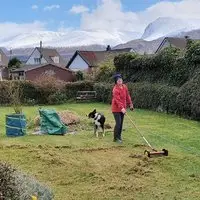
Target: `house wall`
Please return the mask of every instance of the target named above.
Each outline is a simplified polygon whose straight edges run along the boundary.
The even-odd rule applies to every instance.
[[[33,81],[39,77],[40,75],[45,74],[55,76],[57,79],[62,80],[66,82],[71,82],[75,80],[75,76],[74,73],[64,68],[63,69],[59,67],[54,66],[54,65],[49,64],[33,70],[31,70],[26,72],[25,75],[26,80],[30,80]]]
[[[1,49],[0,51],[0,66],[8,66],[9,59],[2,51]]]
[[[77,55],[69,67],[70,69],[76,71],[80,70],[84,70],[88,69],[88,64],[79,56],[81,55]]]
[[[40,53],[36,48],[30,57],[27,61],[26,64],[34,65],[35,64],[40,64],[40,63],[36,63],[34,59],[34,58],[38,58],[39,60],[40,56]],[[47,62],[43,57],[41,60],[41,65],[42,64],[48,63]]]

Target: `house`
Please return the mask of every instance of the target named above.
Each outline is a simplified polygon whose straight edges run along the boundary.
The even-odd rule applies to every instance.
[[[167,47],[175,47],[181,49],[181,50],[186,48],[187,42],[187,37],[183,38],[167,37],[165,37],[155,52],[156,53],[160,52],[162,50]]]
[[[54,64],[59,65],[65,67],[66,64],[63,59],[57,51],[56,49],[45,48],[41,47],[36,47],[33,51],[32,53],[26,62],[27,65],[34,65],[45,64],[49,63],[50,64]]]
[[[8,79],[9,75],[8,71],[8,67],[9,59],[3,51],[4,50],[0,49],[0,81],[4,79]]]
[[[55,64],[51,64],[47,63],[48,64],[34,65],[25,65],[22,67],[11,71],[13,81],[14,80],[28,80],[33,81],[35,80],[42,75],[54,76],[59,80],[61,80],[67,82],[71,82],[75,80],[75,77],[74,72],[73,72],[70,70]]]
[[[113,58],[117,55],[123,53],[133,52],[133,49],[131,48],[126,48],[122,49],[116,49],[104,51],[79,51],[77,50],[69,61],[66,67],[74,71],[84,71],[91,72],[93,67],[95,67],[99,66],[99,64],[109,59],[109,58]]]

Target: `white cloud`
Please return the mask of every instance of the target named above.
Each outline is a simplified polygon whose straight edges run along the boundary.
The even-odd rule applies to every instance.
[[[116,45],[116,44],[123,43],[136,38],[139,37],[135,32],[140,32],[140,36],[148,24],[160,17],[170,17],[180,19],[184,26],[187,20],[191,20],[196,23],[200,18],[200,0],[182,0],[177,2],[161,1],[144,10],[139,12],[127,11],[124,10],[122,0],[99,0],[96,8],[90,11],[88,10],[75,9],[74,5],[69,12],[81,14],[81,24],[80,28],[76,29],[72,27],[66,27],[64,22],[60,21],[60,28],[55,32],[46,31],[45,24],[37,21],[32,23],[23,24],[9,23],[0,23],[0,44],[9,45],[13,46],[14,42],[18,45],[27,45],[31,46],[33,42],[37,43],[41,38],[48,45],[66,45],[66,46],[94,44],[96,43]],[[50,5],[44,10],[50,10],[61,7],[58,5]],[[166,28],[170,29],[164,22],[163,24]],[[38,31],[38,34],[31,32],[33,31]],[[175,26],[178,24],[174,22]],[[172,19],[175,22],[177,21]]]
[[[181,19],[200,19],[200,0],[184,0],[177,2],[164,1],[157,3],[143,11],[139,12],[124,11],[123,9],[122,0],[101,0],[96,9],[91,12],[87,12],[82,14],[81,23],[81,29],[86,30],[95,30],[100,29],[110,31],[134,31],[142,33],[147,25],[153,21],[160,17],[171,17]]]
[[[37,5],[33,5],[30,7],[34,10],[37,10],[38,8],[38,6]]]
[[[55,5],[51,5],[44,7],[44,11],[50,11],[54,9],[59,9],[60,7],[61,6],[57,4]]]
[[[87,6],[81,5],[73,5],[71,9],[70,10],[71,13],[78,14],[86,12],[90,11],[89,10],[89,8],[85,7]]]
[[[29,30],[36,31],[41,31],[45,30],[45,23],[39,22],[40,21],[35,21],[32,23],[23,23],[19,24],[11,22],[0,23],[0,41],[4,40],[8,40],[12,37],[14,37],[18,35],[27,33],[32,32]]]

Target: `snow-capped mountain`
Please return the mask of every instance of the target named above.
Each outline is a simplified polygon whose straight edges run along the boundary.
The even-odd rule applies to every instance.
[[[34,32],[34,31],[27,33],[17,35],[12,37],[6,38],[0,38],[0,46],[3,46],[9,48],[31,47],[38,46],[40,40],[44,42],[42,43],[46,46],[60,47],[67,46],[78,46],[87,45],[98,44],[105,45],[109,44],[111,45],[115,45],[119,43],[123,43],[132,39],[135,39],[141,36],[137,33],[133,32],[118,32],[118,31],[110,33],[106,31],[103,30],[91,31],[69,30],[65,30],[67,31],[59,32],[46,31]]]
[[[6,36],[0,37],[0,46],[8,49],[25,48],[33,48],[39,45],[39,41],[43,41],[43,46],[54,47],[58,48],[60,47],[64,47],[64,54],[73,52],[77,49],[91,50],[98,50],[107,45],[116,46],[119,48],[124,46],[134,48],[137,52],[142,53],[151,53],[155,50],[165,36],[183,37],[187,35],[195,39],[200,39],[200,19],[177,19],[166,17],[164,18],[159,18],[154,21],[147,26],[143,34],[135,32],[119,31],[110,32],[103,30],[98,30],[94,31],[90,30],[72,30],[68,29],[61,31],[56,32],[50,31],[31,31],[27,33],[20,34],[7,37]],[[17,55],[25,55],[20,53],[14,53]],[[31,53],[26,50],[28,55]],[[94,47],[90,48],[91,44]]]
[[[144,39],[148,41],[154,40],[161,37],[168,36],[175,36],[182,32],[185,32],[193,30],[198,29],[200,28],[200,19],[177,19],[165,17],[161,17],[163,18],[159,18],[154,21],[147,26],[142,36],[142,39]]]

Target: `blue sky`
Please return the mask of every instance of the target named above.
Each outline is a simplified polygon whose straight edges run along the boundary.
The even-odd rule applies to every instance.
[[[41,39],[47,45],[76,45],[97,44],[114,44],[124,43],[131,40],[141,38],[147,27],[153,22],[153,30],[147,29],[152,35],[155,30],[158,31],[150,38],[156,38],[158,35],[175,31],[191,26],[191,30],[199,27],[200,21],[200,0],[8,0],[1,1],[0,24],[0,44],[3,46],[19,46],[37,45]],[[168,26],[164,24],[168,22]]]
[[[76,28],[80,27],[82,13],[73,13],[69,11],[73,6],[77,6],[81,5],[88,9],[88,13],[95,9],[102,4],[102,0],[7,0],[5,1],[1,1],[1,8],[0,17],[1,23],[10,22],[19,24],[28,23],[32,23],[33,21],[37,21],[45,23],[45,27],[49,30],[57,31],[61,27],[69,28],[70,27]],[[124,12],[139,12],[143,11],[149,7],[157,3],[166,2],[168,1],[156,0],[121,0],[122,10]],[[178,0],[171,0],[170,2],[178,2]],[[112,0],[117,1],[119,0]]]

